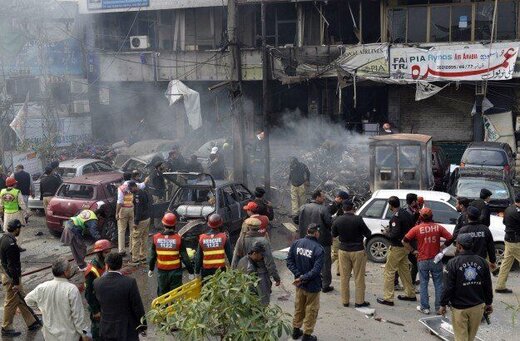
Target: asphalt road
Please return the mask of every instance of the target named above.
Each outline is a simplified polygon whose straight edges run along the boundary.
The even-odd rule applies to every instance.
[[[339,291],[339,277],[333,274],[333,286],[337,289],[330,293],[321,294],[321,307],[315,332],[320,340],[401,340],[406,339],[437,340],[417,320],[425,316],[416,311],[417,303],[397,302],[395,307],[382,306],[376,303],[376,297],[382,295],[383,271],[381,264],[368,263],[366,278],[366,298],[376,310],[376,316],[404,324],[404,327],[369,319],[353,308],[344,308],[341,303]],[[50,235],[46,228],[42,217],[31,217],[30,225],[21,232],[20,244],[28,250],[22,254],[23,271],[28,272],[51,264],[52,260],[59,256],[71,258],[69,248],[61,245],[59,239]],[[494,305],[495,311],[491,317],[491,325],[481,325],[480,336],[485,340],[517,340],[520,332],[520,321],[513,325],[511,312],[506,309],[506,304],[518,304],[516,296],[496,294]],[[272,303],[280,305],[286,313],[293,314],[294,290],[291,284],[293,279],[283,261],[276,261],[282,277],[282,287],[273,287]],[[146,309],[150,304],[156,294],[156,279],[146,277],[146,265],[138,268],[127,267],[123,269],[137,279]],[[273,249],[281,249],[290,245],[293,235],[281,226],[272,231]],[[28,292],[38,284],[52,278],[50,270],[44,271],[23,277],[24,289]],[[43,340],[42,332],[28,333],[19,313],[15,318],[15,327],[24,332],[19,340]],[[510,274],[508,285],[520,296],[520,271],[516,270]],[[70,280],[82,288],[83,276],[79,274]],[[146,340],[159,339],[152,326]],[[0,299],[4,300],[2,291]],[[37,236],[38,231],[43,234]],[[433,295],[433,286],[430,291]]]

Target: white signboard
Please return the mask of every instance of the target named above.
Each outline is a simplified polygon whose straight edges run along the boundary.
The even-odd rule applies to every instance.
[[[337,62],[342,69],[349,73],[356,72],[356,76],[377,77],[389,78],[388,48],[388,44],[366,44],[347,48],[343,54],[338,58]]]
[[[501,47],[464,49],[460,47],[448,48],[443,47],[428,49],[402,47],[392,48],[390,52],[390,78],[395,80],[416,81],[440,81],[445,80],[449,81],[466,80],[478,81],[487,80],[510,80],[513,76],[518,51],[518,47],[513,45]]]

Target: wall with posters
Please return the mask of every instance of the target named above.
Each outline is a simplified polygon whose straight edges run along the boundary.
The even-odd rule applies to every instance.
[[[79,0],[79,10],[80,14],[95,13],[122,12],[134,11],[157,10],[167,9],[186,8],[212,7],[217,6],[219,7],[227,5],[227,0],[207,0],[187,1],[175,0],[177,1],[167,0]]]

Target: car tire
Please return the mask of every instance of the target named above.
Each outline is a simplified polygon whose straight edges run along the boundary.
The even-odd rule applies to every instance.
[[[104,223],[102,227],[101,234],[103,239],[106,239],[110,241],[114,244],[117,245],[118,237],[118,229],[116,220],[112,219],[107,219]]]
[[[496,263],[497,269],[499,269],[501,265],[504,256],[505,250],[505,245],[501,243],[495,243],[495,247]]]
[[[53,229],[48,228],[49,233],[53,236],[59,238],[61,237],[62,231],[57,231]]]
[[[389,249],[390,245],[390,241],[386,238],[381,236],[372,237],[368,242],[366,246],[367,254],[369,260],[376,263],[385,263],[386,259]]]

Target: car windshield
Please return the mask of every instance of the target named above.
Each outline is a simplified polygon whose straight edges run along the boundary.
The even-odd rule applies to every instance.
[[[60,167],[58,168],[58,172],[62,178],[72,178],[76,176],[77,169],[75,168],[65,168]]]
[[[216,201],[215,196],[213,189],[206,187],[197,188],[195,187],[183,187],[178,190],[173,201],[171,206],[175,207],[181,205],[190,205],[211,206],[215,206]]]
[[[90,185],[76,184],[63,184],[60,188],[57,194],[58,197],[61,197],[75,199],[93,199],[94,195],[94,186]]]
[[[475,198],[479,198],[481,189],[486,188],[492,192],[492,199],[510,199],[510,194],[507,185],[503,181],[497,180],[492,180],[480,178],[460,178],[457,184],[456,195],[462,197]]]
[[[504,152],[497,150],[470,149],[464,159],[464,163],[471,164],[475,164],[491,166],[501,166],[506,163],[505,154]]]

